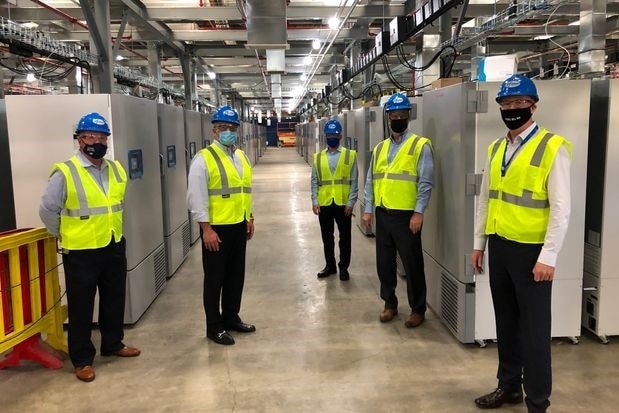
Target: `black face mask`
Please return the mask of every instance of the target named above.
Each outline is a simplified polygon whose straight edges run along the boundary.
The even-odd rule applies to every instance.
[[[390,125],[392,131],[396,133],[400,133],[404,132],[407,128],[408,124],[408,119],[394,119],[396,120],[391,120]]]
[[[532,117],[531,106],[530,107],[515,109],[505,109],[501,110],[501,115],[504,122],[508,129],[512,130],[516,130],[522,126]]]
[[[94,144],[86,144],[84,147],[83,151],[89,156],[95,159],[100,159],[104,157],[107,151],[108,146],[98,142]]]

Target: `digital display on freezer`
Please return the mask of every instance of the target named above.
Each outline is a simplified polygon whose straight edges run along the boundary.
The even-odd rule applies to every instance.
[[[130,150],[128,153],[128,158],[129,178],[132,180],[141,178],[143,175],[143,163],[142,152],[141,148],[136,150]]]
[[[167,148],[167,164],[168,168],[174,167],[176,164],[176,152],[175,145],[168,145]]]

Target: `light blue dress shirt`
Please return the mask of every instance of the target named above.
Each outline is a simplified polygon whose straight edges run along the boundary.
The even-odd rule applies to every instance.
[[[356,157],[351,170],[351,183],[349,197],[346,206],[352,208],[356,202],[358,194],[358,173]],[[312,165],[311,182],[311,197],[312,205],[318,205],[317,195],[318,197],[318,177],[314,165]],[[326,150],[329,167],[332,174],[334,173],[341,153],[341,145],[334,151]]]
[[[422,149],[417,167],[417,173],[419,178],[416,205],[414,211],[423,214],[428,204],[433,186],[434,180],[434,166],[433,162],[432,151],[429,145],[425,144]],[[373,172],[374,154],[372,154],[368,169],[364,192],[365,206],[364,213],[373,213],[374,204],[373,181]],[[392,162],[395,156],[405,142],[410,138],[411,134],[408,130],[403,132],[402,137],[398,143],[391,137],[391,141],[387,158],[388,164]]]

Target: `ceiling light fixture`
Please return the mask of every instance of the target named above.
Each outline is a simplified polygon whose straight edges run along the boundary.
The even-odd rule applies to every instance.
[[[328,19],[328,25],[331,30],[337,30],[339,26],[340,22],[340,20],[335,16],[334,16]]]
[[[307,79],[307,75],[304,73],[302,73],[300,77],[301,82],[302,81],[306,81]]]
[[[315,51],[316,50],[320,49],[321,43],[319,39],[314,39],[312,42],[312,47]]]
[[[117,55],[115,59],[116,61],[120,61],[125,60],[125,57],[119,54],[120,55]]]
[[[38,27],[39,25],[36,23],[31,21],[29,22],[23,23],[21,26],[27,29],[34,29]]]
[[[35,75],[32,73],[28,73],[26,77],[26,80],[29,82],[34,82],[36,79]]]
[[[216,73],[214,72],[209,72],[211,71],[207,72],[207,74],[208,78],[212,80],[216,78]]]
[[[308,56],[305,56],[303,60],[303,64],[307,66],[307,65],[311,64],[312,60],[311,55],[306,55]]]

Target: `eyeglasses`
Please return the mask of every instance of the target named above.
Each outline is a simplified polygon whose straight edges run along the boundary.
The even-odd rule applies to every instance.
[[[222,124],[215,126],[215,129],[221,132],[222,131],[228,131],[235,132],[238,130],[238,126],[229,124]]]
[[[518,107],[523,107],[532,105],[536,103],[529,99],[519,98],[515,98],[517,99],[510,99],[500,100],[499,104],[501,108]]]
[[[404,113],[393,112],[389,113],[388,114],[388,118],[391,120],[397,120],[399,119],[404,120],[408,120],[409,118],[409,117],[408,113]]]
[[[79,137],[78,138],[83,140],[86,142],[91,143],[96,141],[103,142],[107,142],[108,138],[108,136],[104,135],[81,134],[77,136]]]

